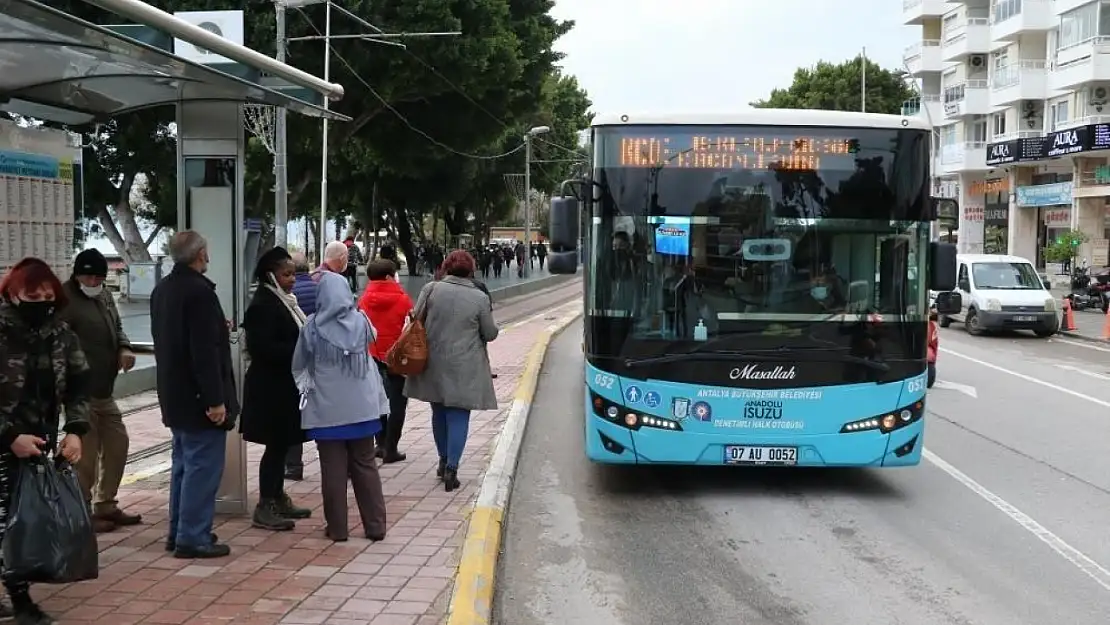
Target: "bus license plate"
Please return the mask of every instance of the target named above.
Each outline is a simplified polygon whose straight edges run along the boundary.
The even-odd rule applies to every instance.
[[[1033,316],[1015,316],[1015,322],[1033,322],[1037,321],[1037,317]]]
[[[724,447],[724,464],[762,464],[793,465],[797,464],[797,448],[793,447],[761,446],[739,446],[733,445]]]

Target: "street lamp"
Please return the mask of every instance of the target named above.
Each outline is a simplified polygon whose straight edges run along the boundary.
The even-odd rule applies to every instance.
[[[531,194],[530,173],[532,157],[532,137],[550,132],[550,126],[538,126],[532,128],[524,135],[525,153],[524,202],[525,206],[524,215],[524,227],[525,263],[522,267],[525,276],[530,275],[532,244],[530,238],[530,230],[532,214],[531,207]]]

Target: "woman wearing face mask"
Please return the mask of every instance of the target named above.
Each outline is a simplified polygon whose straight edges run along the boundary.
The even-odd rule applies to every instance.
[[[292,292],[296,279],[296,269],[290,254],[282,247],[275,247],[259,258],[254,275],[258,286],[246,311],[243,324],[250,364],[245,375],[241,421],[241,434],[246,441],[266,446],[259,467],[259,501],[252,517],[253,527],[275,531],[294,530],[294,520],[311,516],[311,510],[295,506],[284,488],[285,458],[289,448],[306,441],[300,423],[299,395],[292,373],[292,361],[299,334],[307,319]]]
[[[0,543],[3,535],[12,501],[11,485],[21,462],[49,453],[53,449],[72,464],[78,464],[82,455],[82,438],[88,431],[89,397],[87,393],[89,368],[76,336],[56,315],[68,303],[61,283],[47,264],[38,258],[27,258],[14,265],[0,283]],[[13,607],[0,606],[0,617],[14,615],[17,625],[48,625],[56,622],[32,600],[27,581],[5,577],[3,583]],[[57,444],[60,416],[64,407],[65,417],[61,443]]]

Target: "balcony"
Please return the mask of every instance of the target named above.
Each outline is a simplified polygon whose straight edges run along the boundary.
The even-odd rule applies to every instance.
[[[1097,37],[1058,50],[1049,75],[1048,88],[1054,91],[1071,91],[1084,84],[1099,81],[1110,81],[1110,37]]]
[[[943,95],[944,115],[948,120],[970,115],[986,115],[992,112],[988,80],[969,80],[965,82],[950,86],[945,89]]]
[[[1024,131],[1012,132],[1000,135],[996,135],[991,139],[990,143],[993,144],[1023,139],[1030,139],[1042,137],[1045,134],[1040,130],[1028,130]]]
[[[902,116],[909,117],[922,116],[931,125],[937,125],[944,119],[944,111],[942,103],[942,96],[938,94],[927,94],[907,101],[903,103],[901,111]]]
[[[1098,124],[1110,124],[1110,115],[1094,115],[1092,116],[1085,116],[1054,124],[1054,131],[1066,130],[1066,129]]]
[[[917,78],[923,73],[943,71],[945,64],[941,56],[941,40],[925,40],[907,47],[904,54],[904,63],[910,75]]]
[[[995,71],[991,79],[991,95],[990,102],[993,107],[1003,107],[1011,105],[1022,100],[1045,100],[1048,96],[1048,81],[1047,62],[1036,60],[1023,60],[999,69]]]
[[[940,175],[950,175],[962,172],[985,171],[992,169],[985,164],[987,142],[966,142],[968,143],[946,145],[941,147],[938,157],[938,170]]]
[[[991,51],[990,20],[985,17],[970,17],[965,20],[956,22],[946,27],[943,33],[942,42],[942,60],[949,62],[959,61],[970,55],[977,54],[986,54]]]
[[[952,9],[945,0],[903,0],[903,21],[904,25],[919,25],[927,19],[934,18],[939,18]]]
[[[991,36],[994,42],[1010,42],[1016,40],[1021,34],[1033,32],[1045,32],[1057,26],[1059,19],[1056,14],[1052,0],[1004,0],[996,2],[992,8],[991,25]]]
[[[1054,5],[1054,13],[1058,16],[1090,3],[1092,0],[1055,0]]]

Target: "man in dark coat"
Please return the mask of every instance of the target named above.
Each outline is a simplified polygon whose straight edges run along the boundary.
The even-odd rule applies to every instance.
[[[165,546],[179,558],[210,558],[228,556],[231,548],[217,542],[212,532],[215,502],[224,468],[227,431],[233,429],[239,411],[232,367],[229,324],[215,291],[215,284],[204,276],[210,261],[206,241],[198,233],[186,230],[175,234],[170,243],[170,254],[175,264],[171,273],[156,286],[151,297],[151,327],[157,363],[157,387],[163,423],[171,429],[173,446],[168,538]]]

